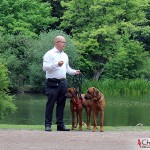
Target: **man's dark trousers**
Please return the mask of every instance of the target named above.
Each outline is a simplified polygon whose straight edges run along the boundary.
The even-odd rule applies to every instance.
[[[53,110],[56,102],[56,122],[57,126],[61,126],[64,127],[64,123],[63,119],[64,115],[64,111],[66,99],[65,95],[67,91],[67,81],[65,80],[61,80],[63,81],[58,82],[58,86],[54,86],[52,85],[51,87],[51,83],[48,81],[46,81],[46,85],[47,97],[48,99],[46,104],[45,119],[45,126],[50,126],[51,128],[53,115]]]

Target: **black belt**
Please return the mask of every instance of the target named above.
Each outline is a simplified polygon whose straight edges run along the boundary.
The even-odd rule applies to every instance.
[[[54,82],[59,82],[65,80],[67,78],[59,78],[61,79],[53,78],[48,78],[47,81]]]

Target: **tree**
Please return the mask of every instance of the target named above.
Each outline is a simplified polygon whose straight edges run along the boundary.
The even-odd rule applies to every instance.
[[[146,0],[141,1],[139,0],[135,1],[131,0],[88,0],[90,1],[81,0],[73,1],[73,0],[67,3],[62,3],[62,6],[66,8],[60,27],[70,31],[74,38],[79,41],[77,44],[80,50],[82,56],[81,61],[82,61],[81,66],[85,72],[95,79],[99,79],[101,76],[105,68],[105,65],[109,63],[111,59],[117,57],[120,47],[118,47],[118,41],[125,42],[124,40],[119,40],[128,34],[129,36],[129,40],[135,42],[139,39],[140,35],[136,33],[141,31],[142,28],[144,32],[149,28],[146,24],[147,20],[146,15],[144,8],[148,6],[148,1]],[[140,69],[141,63],[137,69]],[[131,52],[133,47],[130,48]],[[122,45],[126,45],[123,42]],[[136,53],[138,54],[138,50]]]
[[[11,84],[10,83],[9,88],[13,91],[18,91],[19,86],[25,85],[23,84],[28,81],[29,76],[27,68],[30,61],[30,56],[32,52],[29,51],[29,50],[32,45],[33,39],[29,36],[21,34],[15,35],[6,34],[4,35],[1,34],[0,37],[0,54],[3,59],[3,63],[5,63],[9,71],[9,76]]]
[[[142,78],[143,74],[143,72],[141,69],[146,61],[147,59],[147,54],[148,53],[144,52],[143,44],[142,46],[139,41],[129,40],[129,37],[127,36],[119,40],[118,41],[117,45],[118,47],[117,51],[116,56],[111,58],[108,64],[105,65],[104,77],[106,78],[117,79],[121,79],[121,80],[125,79],[129,79]],[[123,42],[120,40],[124,40]]]
[[[93,2],[92,0],[86,1],[88,0],[79,0],[73,1],[75,0],[67,1],[66,0],[61,2],[62,7],[65,11],[64,10],[64,14],[61,18],[62,21],[59,27],[61,29],[62,29],[69,34],[74,36],[77,35],[79,34],[77,33],[82,33],[83,29],[86,29],[86,24],[90,22],[92,18],[91,13],[89,10]]]
[[[16,107],[13,102],[14,98],[14,97],[9,95],[8,92],[9,92],[8,90],[9,82],[8,75],[8,71],[6,67],[1,62],[1,58],[0,61],[0,85],[1,85],[0,88],[0,119],[4,117],[4,116],[8,114],[8,112],[14,112],[16,109]]]
[[[140,30],[137,31],[136,34],[137,35],[136,38],[137,39],[143,43],[144,45],[144,49],[150,53],[150,41],[149,43],[150,35],[150,1],[148,0],[149,4],[148,2],[148,5],[143,5],[142,8],[146,14],[145,22],[141,23],[143,24],[139,26]]]
[[[45,30],[54,23],[57,19],[58,18],[52,17],[50,16],[51,8],[52,7],[48,4],[50,3],[43,3],[38,0],[1,0],[0,7],[0,19],[1,17],[0,26],[0,31],[4,33],[10,33],[17,34],[20,32],[21,32],[27,35],[36,36],[37,32],[39,35],[40,31],[41,31]]]
[[[52,25],[47,29],[58,29],[59,24],[60,26],[61,20],[60,18],[63,16],[64,10],[61,5],[61,0],[42,0],[43,2],[47,2],[51,5],[52,11],[50,13],[51,16],[59,19]]]

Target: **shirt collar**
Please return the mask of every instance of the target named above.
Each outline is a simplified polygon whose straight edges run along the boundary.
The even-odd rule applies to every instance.
[[[55,48],[57,47],[52,48],[54,49],[54,52],[59,53],[63,53],[63,49],[61,52],[57,49]]]

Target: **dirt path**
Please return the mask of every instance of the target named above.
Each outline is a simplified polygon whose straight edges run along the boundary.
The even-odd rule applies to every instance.
[[[150,138],[150,131],[106,131],[103,133],[99,132],[83,131],[82,132],[76,131],[65,132],[57,131],[47,132],[43,131],[21,130],[8,130],[0,129],[0,150],[139,150],[137,149],[142,150],[143,148],[140,148],[138,144],[138,139],[145,138]],[[145,148],[143,149],[146,150],[150,150],[150,148]]]

